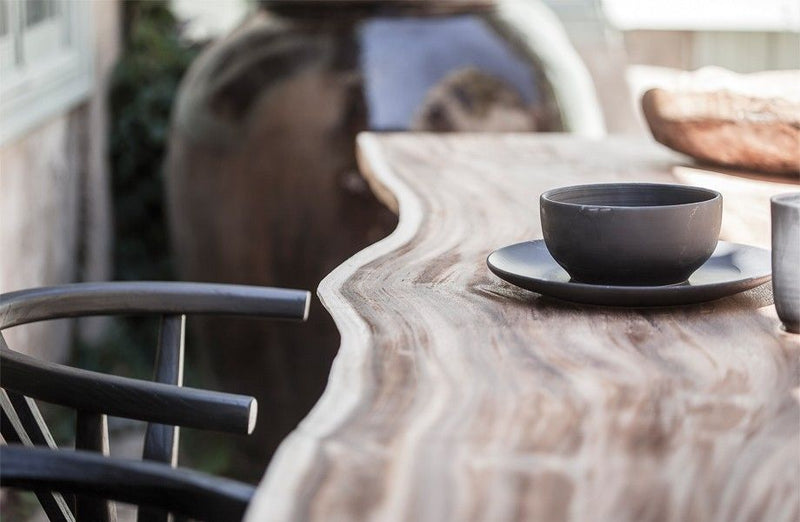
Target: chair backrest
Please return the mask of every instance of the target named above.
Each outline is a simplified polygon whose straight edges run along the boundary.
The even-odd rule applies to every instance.
[[[24,290],[0,295],[0,330],[27,323],[60,318],[96,315],[161,314],[161,322],[155,368],[155,383],[90,372],[38,360],[10,350],[0,333],[0,375],[2,382],[3,437],[9,442],[56,447],[33,398],[76,409],[76,449],[108,454],[107,414],[148,421],[143,458],[176,466],[179,426],[245,433],[250,434],[254,428],[257,405],[254,398],[182,387],[185,314],[244,315],[303,321],[307,318],[310,296],[308,291],[235,285],[153,282],[118,282],[114,283],[87,283]],[[51,520],[68,520],[68,511],[79,514],[81,520],[113,520],[113,504],[80,495],[72,502],[58,494],[39,492],[39,499]],[[167,520],[167,513],[140,510],[140,521]]]

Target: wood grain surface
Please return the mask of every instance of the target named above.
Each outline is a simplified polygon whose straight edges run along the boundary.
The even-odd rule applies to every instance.
[[[619,137],[595,141],[560,135],[361,135],[358,142],[362,170],[379,198],[400,214],[398,227],[390,236],[353,256],[322,281],[318,293],[341,332],[341,345],[324,394],[312,412],[281,445],[248,511],[248,521],[445,521],[796,521],[800,515],[800,337],[783,332],[775,313],[769,284],[725,300],[684,307],[639,310],[581,306],[551,299],[513,287],[490,274],[484,261],[490,251],[510,243],[541,237],[537,196],[546,189],[571,184],[612,181],[691,182],[721,190],[726,201],[722,239],[769,245],[769,195],[797,189],[796,185],[699,170],[655,143]]]

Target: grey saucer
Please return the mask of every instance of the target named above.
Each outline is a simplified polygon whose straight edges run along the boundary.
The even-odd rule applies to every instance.
[[[543,240],[535,240],[507,246],[492,252],[487,259],[488,268],[500,278],[515,285],[550,297],[587,304],[636,307],[684,305],[714,300],[756,287],[771,279],[771,251],[752,246],[720,241],[711,257],[685,283],[662,286],[625,286],[597,285],[573,282],[563,268],[557,264],[548,251]]]

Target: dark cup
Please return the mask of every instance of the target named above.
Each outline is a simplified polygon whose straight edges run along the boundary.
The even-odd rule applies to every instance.
[[[794,333],[800,333],[800,193],[790,193],[774,196],[771,200],[772,250],[772,280],[774,299],[777,312],[787,331]]]
[[[683,282],[709,258],[716,248],[720,229],[722,212],[722,197],[718,192],[702,188],[678,185],[639,183],[616,183],[564,187],[545,192],[540,198],[541,222],[545,243],[551,255],[577,282],[595,284],[643,286],[676,284]]]

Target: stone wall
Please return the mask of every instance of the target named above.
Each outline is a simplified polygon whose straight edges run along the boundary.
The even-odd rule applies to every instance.
[[[94,84],[91,94],[84,102],[50,119],[24,135],[0,147],[0,293],[29,287],[61,284],[84,280],[102,280],[110,278],[111,216],[107,161],[105,155],[107,135],[106,85],[119,49],[120,26],[118,1],[92,2],[92,20],[94,28]],[[73,327],[72,321],[54,321],[10,329],[3,333],[11,347],[51,360],[65,360],[72,337]],[[81,323],[81,334],[88,336],[98,335],[99,322]]]

